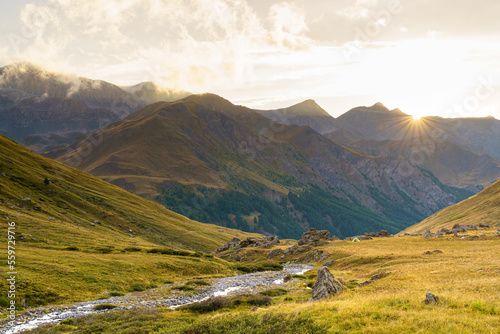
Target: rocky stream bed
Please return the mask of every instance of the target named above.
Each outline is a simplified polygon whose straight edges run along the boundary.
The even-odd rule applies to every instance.
[[[273,287],[284,286],[284,278],[289,275],[302,274],[314,267],[311,265],[286,263],[282,271],[273,271],[259,272],[228,277],[215,280],[210,286],[197,289],[193,294],[170,289],[173,285],[167,285],[138,294],[134,293],[123,296],[84,302],[66,306],[48,307],[42,307],[28,310],[22,314],[17,316],[14,326],[9,326],[5,321],[0,331],[1,334],[19,333],[22,331],[36,328],[42,325],[50,323],[58,323],[62,320],[95,313],[109,312],[111,310],[93,310],[97,304],[112,304],[118,306],[112,311],[130,309],[136,307],[148,307],[152,308],[161,307],[175,308],[180,306],[199,301],[215,296],[221,296],[230,294],[255,293]]]

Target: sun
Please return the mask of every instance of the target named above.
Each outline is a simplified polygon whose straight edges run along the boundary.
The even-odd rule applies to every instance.
[[[421,116],[416,115],[412,115],[413,120],[420,120]]]

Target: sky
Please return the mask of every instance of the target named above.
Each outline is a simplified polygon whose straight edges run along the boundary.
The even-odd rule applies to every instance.
[[[381,102],[389,108],[398,108],[413,116],[478,117],[490,115],[500,119],[500,19],[500,1],[495,0],[255,0],[57,0],[0,0],[0,66],[18,62],[30,62],[51,70],[104,80],[119,85],[131,85],[144,81],[153,81],[164,87],[186,90],[195,93],[211,92],[222,96],[234,103],[261,109],[285,107],[311,98],[335,117],[354,107]]]

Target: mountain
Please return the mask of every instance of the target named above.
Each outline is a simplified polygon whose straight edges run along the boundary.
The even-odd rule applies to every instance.
[[[400,233],[423,233],[428,230],[436,231],[445,228],[451,229],[456,224],[473,225],[481,223],[486,224],[490,224],[498,226],[500,219],[500,181],[497,182],[475,195],[461,202],[446,208],[438,212],[419,223],[411,226]]]
[[[491,117],[483,118],[444,119],[436,117],[425,117],[417,120],[398,109],[390,110],[381,103],[377,103],[370,107],[360,107],[354,108],[336,119],[332,117],[312,101],[309,100],[289,108],[267,111],[256,111],[269,118],[280,123],[311,127],[336,143],[353,148],[370,155],[380,157],[403,157],[422,168],[431,172],[443,183],[450,186],[468,189],[476,193],[483,189],[500,178],[500,159],[496,158],[498,151],[498,142],[489,138],[500,138],[500,122]]]
[[[341,237],[379,229],[395,231],[422,219],[434,212],[467,197],[471,193],[443,185],[430,172],[422,170],[403,159],[390,157],[376,158],[336,144],[309,127],[279,124],[250,109],[235,105],[215,94],[193,95],[174,102],[159,102],[133,113],[124,119],[106,126],[71,147],[50,152],[49,156],[85,171],[149,199],[154,199],[172,209],[194,219],[261,233],[276,234],[282,237],[300,237],[301,233],[310,227],[324,228]]]
[[[8,137],[26,145],[33,150],[39,152],[67,145],[80,138],[82,134],[123,118],[132,112],[154,102],[161,101],[172,101],[190,94],[180,91],[161,89],[155,83],[148,82],[129,87],[119,87],[103,81],[84,78],[71,75],[49,72],[29,63],[20,63],[0,68],[0,132]]]
[[[329,132],[335,127],[335,119],[323,109],[313,100],[307,100],[287,108],[272,110],[254,110],[258,113],[276,122],[289,125],[308,126],[317,132],[321,134]]]
[[[353,143],[350,146],[370,155],[377,156],[399,156],[406,157],[423,168],[430,171],[443,183],[451,186],[468,189],[476,193],[490,185],[496,180],[500,179],[500,161],[494,159],[490,156],[486,154],[479,155],[463,147],[448,141],[436,141],[429,137],[424,137],[420,138],[412,138],[408,139],[379,141],[373,140],[360,140]]]

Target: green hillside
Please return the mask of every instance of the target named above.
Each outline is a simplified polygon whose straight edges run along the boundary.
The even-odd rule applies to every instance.
[[[248,235],[240,231],[199,223],[168,210],[162,206],[142,198],[90,175],[52,160],[37,155],[7,138],[0,136],[0,219],[4,233],[0,237],[1,242],[6,244],[8,222],[16,222],[17,269],[19,273],[19,300],[24,299],[32,306],[38,303],[44,303],[95,298],[105,291],[129,291],[154,286],[177,277],[221,273],[230,269],[224,261],[202,254],[209,252],[236,236],[242,238]],[[166,247],[178,251],[174,256],[146,253],[149,249]],[[0,288],[5,287],[7,281],[1,280]]]

